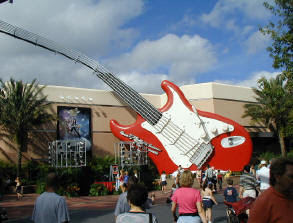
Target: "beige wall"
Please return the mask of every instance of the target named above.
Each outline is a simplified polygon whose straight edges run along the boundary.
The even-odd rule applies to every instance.
[[[136,113],[117,97],[114,93],[110,91],[87,89],[53,86],[48,86],[43,91],[44,95],[48,95],[48,100],[53,103],[50,109],[50,113],[57,113],[57,106],[69,106],[86,107],[91,108],[92,116],[92,126],[93,154],[99,155],[114,154],[114,143],[119,142],[112,134],[110,130],[109,123],[111,119],[115,119],[121,124],[128,125],[134,123],[136,118]],[[253,92],[250,88],[214,83],[205,83],[201,84],[187,85],[180,87],[189,101],[193,105],[198,109],[204,111],[213,112],[231,119],[246,127],[247,125],[249,131],[257,131],[260,129],[251,127],[249,118],[242,118],[244,110],[243,105],[248,102],[254,102]],[[47,154],[48,142],[56,140],[56,135],[57,121],[41,127],[39,130],[32,133],[32,140],[28,148],[28,151],[24,153],[24,160],[28,160],[32,158],[46,158]],[[17,157],[16,148],[7,138],[2,135],[0,142],[0,160],[16,161]],[[166,102],[167,98],[165,94],[161,95],[149,94],[142,94],[147,100],[157,108],[161,108]]]

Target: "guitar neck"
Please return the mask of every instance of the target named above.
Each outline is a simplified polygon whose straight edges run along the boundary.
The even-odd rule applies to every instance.
[[[159,111],[151,104],[132,88],[116,77],[109,71],[94,60],[79,52],[71,49],[67,48],[61,46],[55,42],[25,30],[9,24],[5,22],[0,20],[0,32],[4,33],[32,44],[46,49],[55,53],[57,53],[86,66],[93,70],[97,76],[105,82],[108,86],[112,88],[115,93],[123,100],[133,109],[138,113],[147,121],[154,126],[158,122],[162,115],[163,114]]]
[[[97,72],[97,76],[101,79],[109,86],[113,89],[115,93],[119,95],[128,105],[138,113],[147,121],[151,124],[154,125],[159,121],[163,114],[159,111],[143,97],[133,89],[122,81],[116,77],[111,73],[105,73]]]

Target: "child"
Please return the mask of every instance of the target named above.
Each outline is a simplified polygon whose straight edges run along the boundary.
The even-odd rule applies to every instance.
[[[166,172],[164,171],[162,171],[162,173],[160,177],[161,182],[162,192],[163,194],[165,192],[167,183],[166,180]]]
[[[237,201],[238,194],[237,190],[233,187],[233,180],[231,179],[227,179],[227,183],[228,185],[224,192],[224,199],[225,201],[233,203]]]

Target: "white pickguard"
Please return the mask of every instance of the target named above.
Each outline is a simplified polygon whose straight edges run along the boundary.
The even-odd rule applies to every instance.
[[[210,118],[203,117],[198,115],[194,108],[195,112],[190,111],[181,100],[177,92],[168,86],[173,94],[173,103],[171,107],[168,111],[164,112],[162,117],[157,124],[153,126],[146,121],[142,123],[142,127],[155,135],[163,145],[167,152],[170,158],[177,166],[180,165],[184,168],[189,168],[193,163],[189,162],[191,157],[202,142],[203,143],[208,144],[212,138],[226,132],[230,132],[234,130],[233,126],[221,121]],[[191,140],[185,140],[188,136]]]

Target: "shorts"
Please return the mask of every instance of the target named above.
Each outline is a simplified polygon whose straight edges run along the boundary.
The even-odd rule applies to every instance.
[[[203,202],[202,200],[204,210],[208,209],[209,208],[213,208],[211,207],[215,204],[214,203],[211,199],[207,198],[203,198]]]
[[[166,181],[162,181],[161,184],[161,186],[166,186],[167,184],[167,182]]]
[[[254,189],[248,189],[250,190],[245,190],[243,194],[243,198],[248,197],[256,198],[256,190]]]

